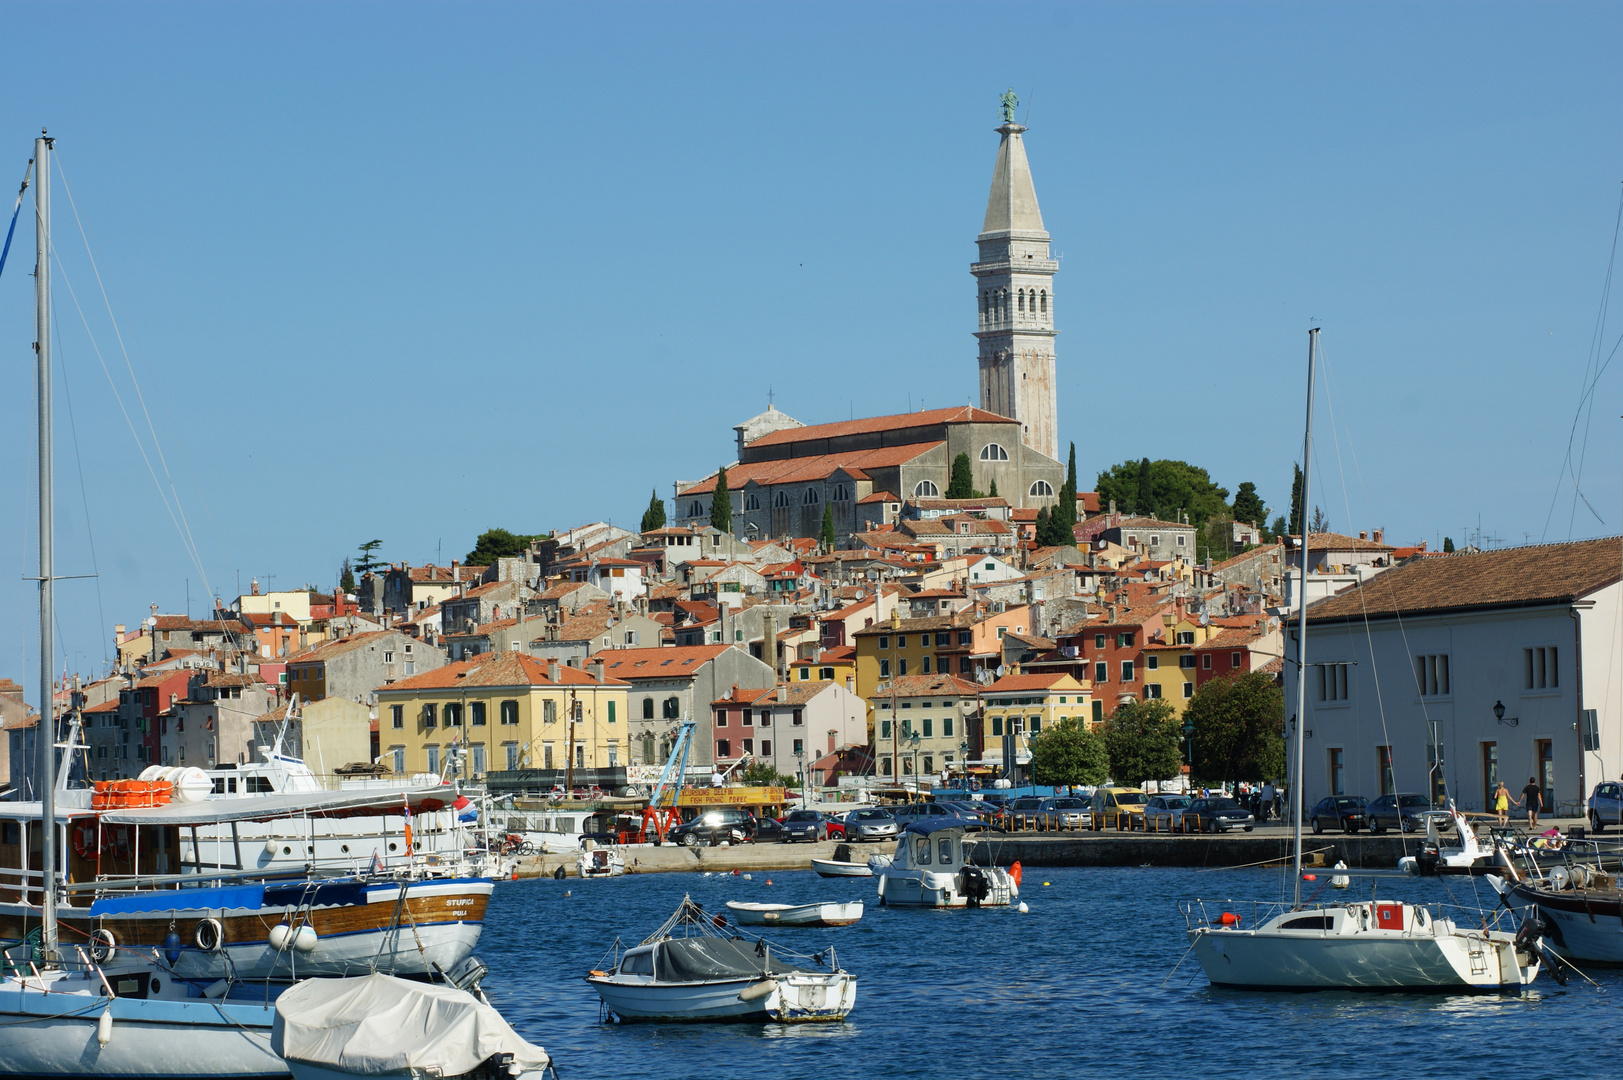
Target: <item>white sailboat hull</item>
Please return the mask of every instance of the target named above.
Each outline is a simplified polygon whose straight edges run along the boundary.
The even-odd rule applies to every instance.
[[[196,1000],[178,1001],[113,998],[111,1038],[105,1047],[98,1043],[98,1022],[107,1002],[106,997],[22,989],[13,984],[0,988],[0,1024],[6,1033],[0,1041],[0,1077],[180,1078],[254,1080],[286,1077],[290,1070],[269,1048],[274,1009],[270,1006]]]

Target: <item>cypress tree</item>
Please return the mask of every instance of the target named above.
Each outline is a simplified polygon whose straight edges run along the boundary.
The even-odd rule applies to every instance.
[[[1076,524],[1076,506],[1077,486],[1075,448],[1073,441],[1070,445],[1067,479],[1061,490],[1059,501],[1054,515],[1068,530]]]
[[[642,517],[640,532],[645,533],[664,528],[667,521],[665,506],[658,494],[657,489],[654,489],[649,506]]]
[[[964,499],[973,498],[973,479],[971,462],[967,453],[959,453],[952,462],[948,487],[945,497],[949,499]]]
[[[1287,528],[1294,533],[1305,530],[1303,484],[1303,476],[1301,468],[1293,464],[1293,477],[1290,518],[1287,523]]]
[[[836,535],[831,505],[826,503],[820,529],[820,543],[825,552],[834,551],[836,543]]]
[[[713,494],[711,513],[711,526],[724,533],[731,534],[732,514],[730,496],[725,468],[721,467]]]
[[[990,481],[988,492],[988,498],[995,498],[999,496],[995,478]]]

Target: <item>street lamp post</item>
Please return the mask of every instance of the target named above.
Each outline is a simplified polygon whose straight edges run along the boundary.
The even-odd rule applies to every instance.
[[[908,739],[913,756],[914,767],[912,771],[913,777],[913,786],[915,797],[918,793],[919,775],[918,761],[919,747],[922,738],[916,730],[909,734]]]
[[[799,775],[802,798],[802,808],[805,809],[808,803],[806,784],[806,774],[804,764],[804,749],[795,749],[794,754],[797,760],[797,771]]]

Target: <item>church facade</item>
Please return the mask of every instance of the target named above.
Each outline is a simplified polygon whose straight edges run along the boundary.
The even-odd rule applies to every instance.
[[[734,534],[748,539],[819,536],[825,510],[831,511],[839,543],[886,520],[884,504],[910,499],[942,497],[948,489],[952,462],[960,453],[969,456],[976,490],[996,494],[1022,509],[1053,506],[1066,477],[1059,455],[1054,344],[1054,275],[1059,265],[1051,257],[1022,138],[1026,128],[1012,121],[1012,93],[1005,96],[999,146],[975,264],[980,405],[807,426],[773,407],[735,426],[738,459],[727,471]],[[674,525],[709,523],[716,474],[701,481],[676,483],[672,517]]]

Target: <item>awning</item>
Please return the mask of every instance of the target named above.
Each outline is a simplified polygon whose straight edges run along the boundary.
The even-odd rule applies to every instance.
[[[237,798],[209,799],[194,803],[173,802],[159,807],[118,809],[101,812],[100,817],[105,823],[186,827],[243,821],[260,821],[301,816],[372,816],[401,813],[403,803],[409,802],[414,813],[431,812],[450,807],[458,796],[453,785],[437,785],[432,787],[390,792],[345,791],[256,795]]]

